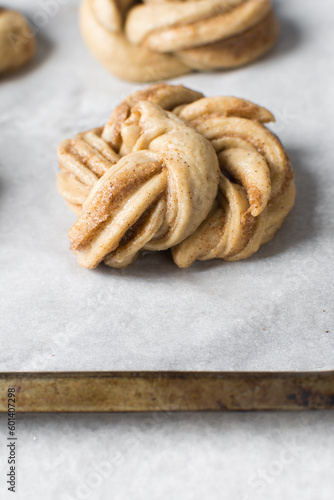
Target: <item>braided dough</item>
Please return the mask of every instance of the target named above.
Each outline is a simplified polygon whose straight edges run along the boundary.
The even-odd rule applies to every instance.
[[[178,117],[149,100],[137,101],[132,106],[128,104],[127,119],[118,120],[123,109],[118,109],[104,129],[77,136],[74,140],[63,143],[59,151],[60,164],[66,175],[60,178],[66,187],[66,180],[83,183],[84,188],[93,187],[83,204],[80,217],[70,230],[69,235],[72,249],[78,256],[79,263],[85,267],[94,268],[102,261],[113,267],[123,267],[131,263],[142,248],[150,250],[163,250],[175,246],[194,232],[209,213],[217,193],[219,170],[217,157],[211,144],[200,134]]]
[[[110,267],[125,267],[134,261],[141,249],[162,250],[171,248],[175,263],[180,267],[187,267],[197,260],[219,258],[230,261],[243,259],[257,251],[260,245],[270,240],[281,225],[293,205],[295,196],[294,177],[289,160],[279,139],[265,127],[264,123],[275,120],[269,111],[248,101],[234,97],[218,97],[206,98],[201,94],[181,86],[158,84],[132,94],[117,107],[104,127],[78,134],[74,139],[65,141],[59,146],[58,156],[61,169],[57,181],[58,189],[69,205],[80,216],[69,232],[71,248],[77,255],[81,266],[93,268],[103,260]]]
[[[144,4],[137,0],[84,0],[81,9],[80,17],[83,36],[88,46],[96,57],[109,71],[126,80],[146,82],[167,79],[182,75],[195,70],[210,70],[230,68],[246,64],[260,57],[272,47],[278,37],[278,26],[270,0],[144,0]]]
[[[18,12],[6,9],[0,8],[0,74],[9,72],[17,69],[27,63],[33,56],[35,52],[35,48],[36,44],[34,35],[25,18]]]
[[[214,205],[209,215],[196,232],[172,250],[174,261],[181,267],[187,267],[195,261],[216,258],[232,261],[243,259],[257,251],[260,245],[269,241],[282,224],[286,216],[294,204],[295,188],[290,161],[279,139],[262,124],[274,120],[273,115],[267,110],[248,101],[231,97],[218,97],[216,98],[203,98],[192,104],[176,109],[176,113],[200,132],[211,142],[218,156],[221,170],[218,195]]]

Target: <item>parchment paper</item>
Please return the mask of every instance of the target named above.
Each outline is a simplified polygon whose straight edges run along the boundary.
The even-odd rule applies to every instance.
[[[186,270],[178,269],[167,252],[156,254],[146,253],[132,266],[125,270],[115,270],[102,266],[93,271],[80,268],[69,248],[67,230],[76,219],[56,190],[55,177],[57,170],[56,148],[60,141],[84,130],[103,124],[116,104],[138,86],[120,81],[107,73],[89,53],[80,36],[77,20],[77,1],[57,2],[58,10],[43,17],[43,2],[18,0],[3,4],[21,9],[29,15],[38,31],[39,52],[35,62],[22,71],[0,80],[0,112],[1,304],[0,371],[51,370],[318,370],[334,368],[333,265],[333,115],[333,58],[334,36],[330,1],[316,5],[311,1],[277,1],[276,8],[282,27],[281,39],[272,53],[250,66],[228,72],[192,75],[173,80],[211,95],[235,95],[249,99],[269,108],[278,120],[271,128],[281,138],[291,157],[296,176],[297,198],[295,207],[274,239],[250,259],[234,263],[212,261],[197,264]]]

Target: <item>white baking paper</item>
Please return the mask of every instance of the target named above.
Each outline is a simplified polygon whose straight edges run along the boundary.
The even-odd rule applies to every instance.
[[[173,80],[209,95],[233,95],[246,98],[267,107],[275,114],[277,121],[271,128],[281,139],[290,155],[296,175],[297,195],[295,207],[274,239],[251,258],[233,263],[214,261],[197,263],[187,270],[178,269],[168,253],[144,253],[134,265],[124,270],[114,270],[102,265],[93,271],[80,268],[69,248],[67,232],[75,218],[55,188],[55,178],[57,170],[56,148],[60,141],[84,130],[103,124],[117,103],[140,86],[121,81],[108,74],[90,54],[80,36],[77,19],[77,1],[56,2],[58,9],[46,11],[48,2],[16,0],[3,4],[21,9],[29,16],[38,32],[38,57],[29,67],[0,81],[0,116],[1,304],[0,371],[81,370],[321,370],[334,368],[333,273],[334,144],[333,135],[333,58],[334,36],[330,0],[320,9],[311,1],[276,1],[276,8],[282,28],[280,41],[271,53],[253,65],[227,72],[194,74]]]

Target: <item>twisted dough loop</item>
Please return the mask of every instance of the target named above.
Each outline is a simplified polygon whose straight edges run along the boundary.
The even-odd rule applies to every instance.
[[[172,250],[174,261],[181,267],[187,267],[195,261],[216,258],[232,261],[243,259],[257,251],[260,245],[269,241],[282,224],[287,214],[294,204],[295,190],[290,162],[279,139],[262,124],[274,120],[270,112],[248,101],[231,97],[203,98],[189,105],[179,107],[174,112],[193,126],[211,142],[218,156],[221,170],[218,195],[214,206],[209,216],[193,234]]]
[[[163,84],[156,84],[144,89],[140,90],[128,96],[114,111],[104,128],[98,128],[79,134],[72,139],[63,141],[58,148],[58,155],[61,171],[57,177],[57,188],[72,210],[80,216],[82,210],[82,206],[91,189],[102,175],[122,157],[118,154],[123,144],[121,130],[126,119],[130,116],[132,107],[138,102],[147,100],[167,110],[172,110],[179,105],[191,103],[204,95],[180,85],[174,86]]]
[[[82,211],[82,206],[89,194],[92,188],[103,174],[121,158],[107,142],[102,139],[103,128],[98,128],[87,132],[78,134],[74,139],[62,141],[58,149],[58,157],[61,170],[57,177],[57,188],[60,193],[74,212],[80,215]]]
[[[95,56],[109,71],[126,80],[146,82],[167,79],[182,75],[194,70],[210,70],[230,68],[248,63],[260,57],[272,47],[278,37],[278,25],[269,0],[144,0],[144,4],[135,0],[83,0],[80,17],[82,33],[87,44]]]
[[[62,170],[58,184],[70,203],[74,202],[80,186],[80,195],[84,195],[93,186],[87,198],[77,198],[77,207],[83,201],[82,212],[78,220],[71,228],[69,234],[72,250],[77,254],[80,265],[93,268],[102,261],[113,267],[124,267],[134,260],[141,249],[160,250],[171,248],[193,233],[209,213],[217,193],[219,169],[216,154],[207,140],[182,120],[150,101],[140,101],[131,107],[129,115],[118,128],[117,146],[103,139],[115,128],[112,118],[103,131],[99,130],[80,135],[71,141],[64,141],[59,148],[59,159]],[[92,150],[93,139],[97,153]],[[107,148],[114,152],[112,158]]]
[[[0,8],[0,74],[10,72],[15,70],[27,63],[34,55],[36,46],[35,37],[26,19],[18,12],[6,9]]]
[[[219,258],[230,261],[243,259],[257,251],[260,245],[270,240],[281,225],[293,205],[295,193],[293,174],[289,160],[280,141],[264,124],[275,119],[268,110],[246,100],[233,97],[204,98],[201,94],[179,86],[157,84],[132,94],[117,107],[105,127],[77,135],[74,139],[61,143],[58,153],[61,170],[58,179],[58,188],[69,204],[80,216],[70,231],[71,248],[78,254],[81,265],[94,268],[101,260],[113,267],[123,267],[131,263],[141,249],[156,250],[171,248],[175,263],[180,267],[187,267],[197,260]]]

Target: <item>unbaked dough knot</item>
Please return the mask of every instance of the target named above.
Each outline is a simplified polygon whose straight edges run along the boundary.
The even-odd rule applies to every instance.
[[[270,0],[188,0],[184,1],[166,0],[127,1],[105,0],[84,0],[81,11],[81,24],[83,35],[90,49],[105,67],[118,76],[127,80],[147,82],[175,77],[196,70],[210,70],[230,68],[248,63],[259,57],[269,50],[276,41],[278,33],[277,23]]]
[[[125,267],[133,261],[141,250],[162,250],[171,248],[175,263],[180,267],[187,267],[197,260],[217,258],[229,261],[244,259],[257,251],[261,244],[268,242],[279,228],[294,204],[295,193],[294,178],[289,159],[280,141],[264,124],[275,119],[268,110],[244,99],[233,97],[205,97],[200,93],[183,87],[161,83],[133,93],[117,106],[105,127],[82,133],[60,145],[58,154],[61,171],[58,176],[58,189],[79,218],[70,231],[71,248],[78,256],[80,265],[94,268],[101,260],[113,267]]]

